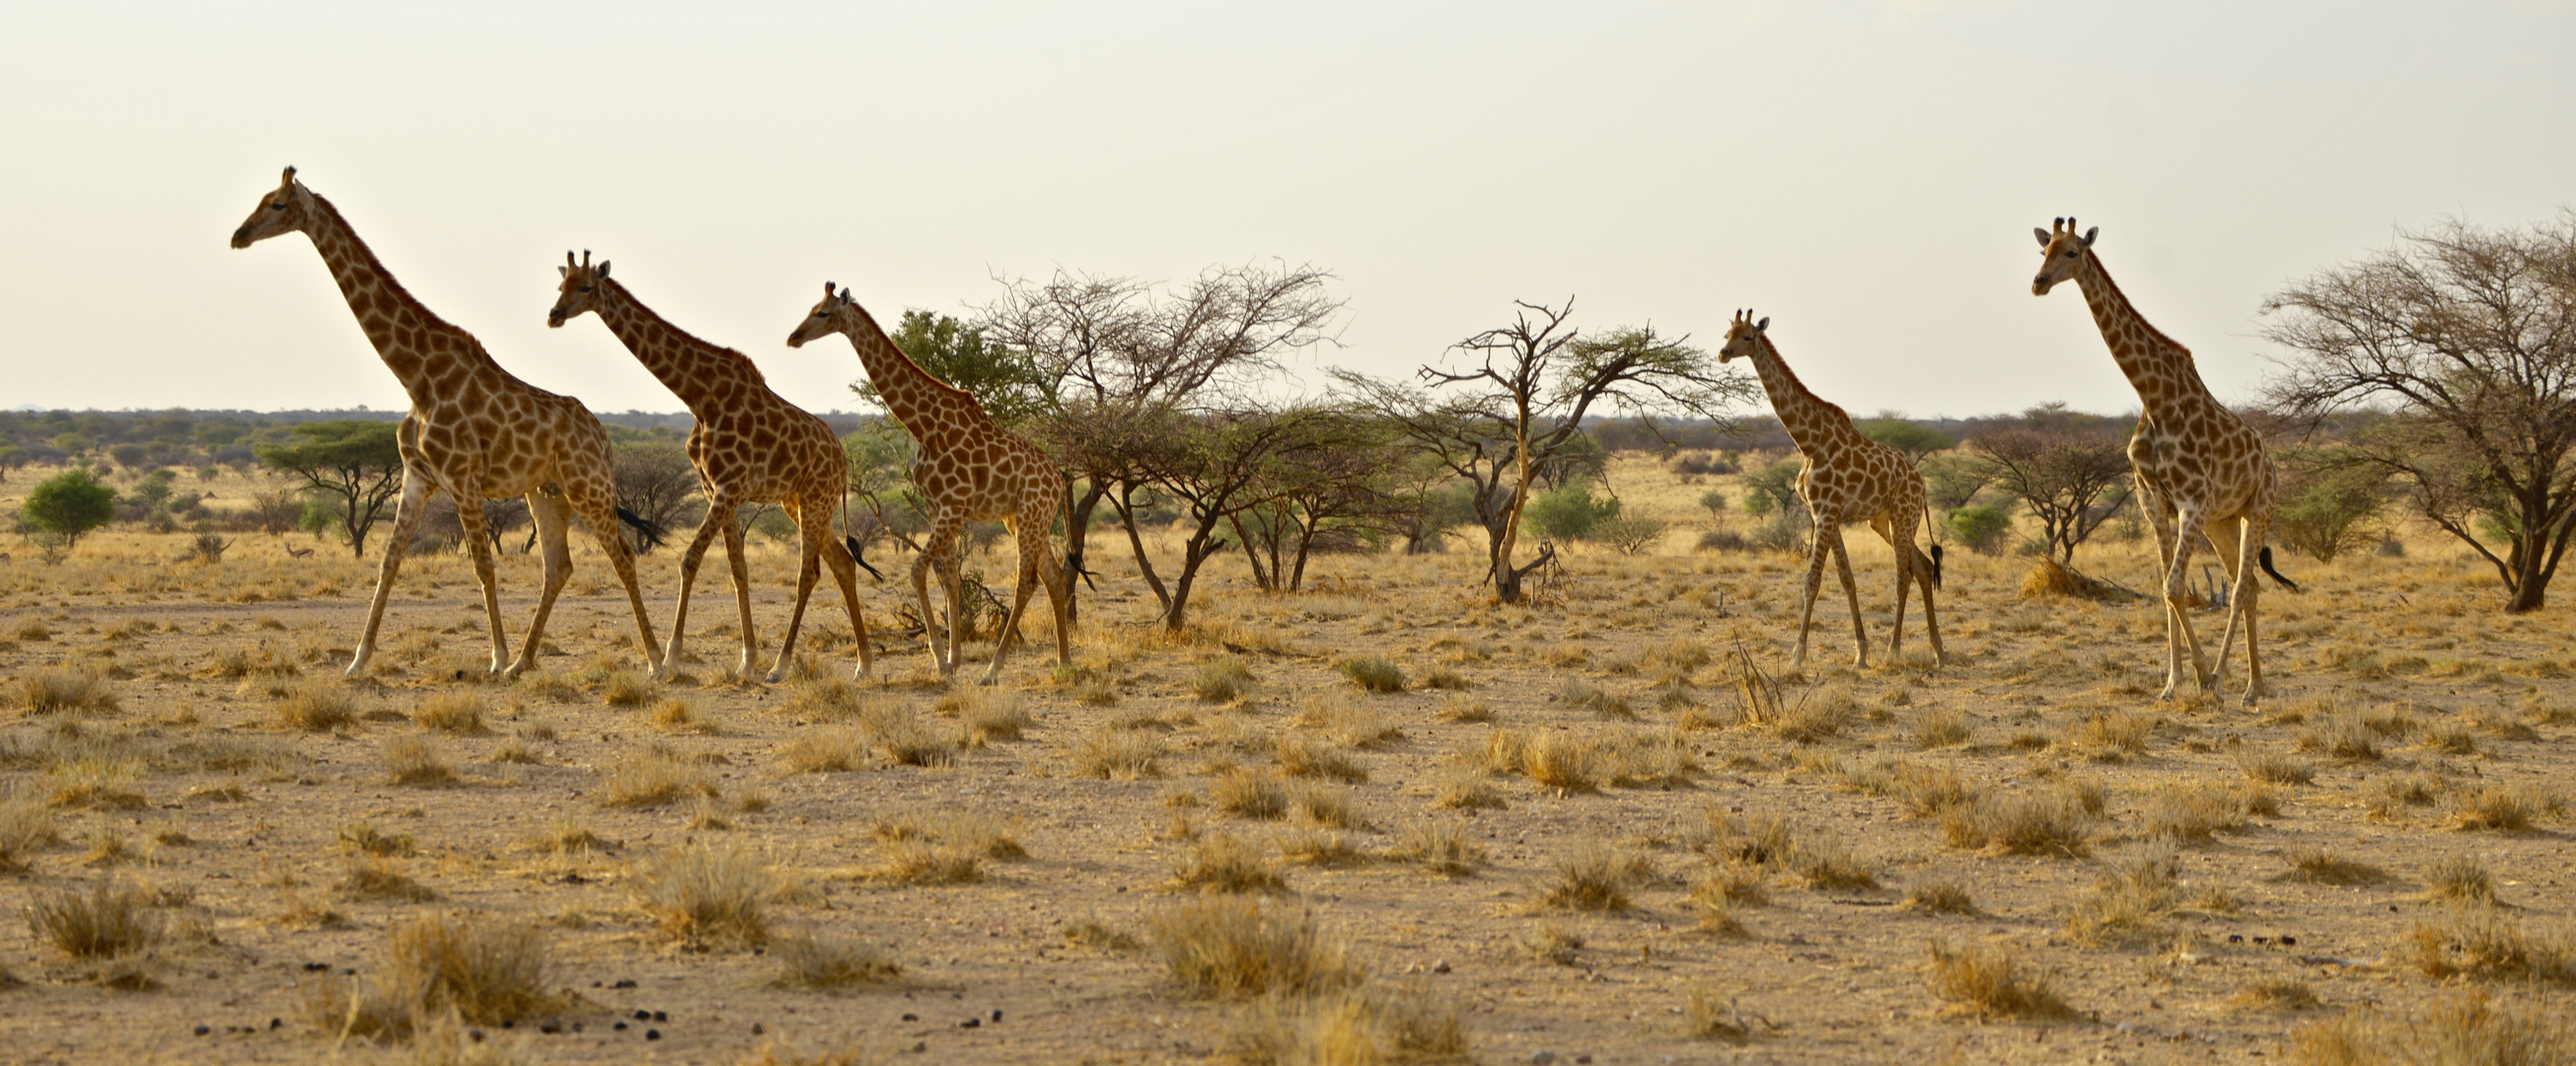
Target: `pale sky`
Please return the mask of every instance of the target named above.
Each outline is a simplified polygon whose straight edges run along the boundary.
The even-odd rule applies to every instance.
[[[642,299],[682,327],[751,355],[783,395],[815,409],[857,408],[845,385],[862,371],[844,341],[786,349],[782,338],[832,278],[889,321],[906,306],[958,312],[999,292],[991,276],[1068,268],[1182,281],[1206,265],[1278,258],[1332,268],[1349,305],[1341,346],[1302,362],[1401,374],[1529,300],[1576,298],[1580,326],[1647,323],[1715,345],[1733,307],[1754,307],[1810,387],[1859,414],[1980,415],[2056,400],[2103,412],[2136,406],[2071,286],[2034,299],[2035,226],[2068,212],[2103,230],[2098,251],[2149,320],[2190,347],[2222,398],[2249,399],[2267,370],[2256,310],[2266,293],[2444,216],[2521,226],[2576,204],[2576,5],[2565,1],[2140,3],[1059,4],[9,3],[0,6],[0,196],[19,220],[0,244],[0,406],[278,408],[405,405],[302,237],[231,251],[225,241],[287,164],[337,205],[405,286],[525,379],[608,411],[681,409],[594,319],[544,327],[563,251],[593,248]]]

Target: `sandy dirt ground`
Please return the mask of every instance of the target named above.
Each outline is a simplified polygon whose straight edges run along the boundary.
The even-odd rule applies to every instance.
[[[1469,1060],[1498,1063],[2330,1061],[2297,1034],[2358,1012],[2427,1019],[2485,996],[2496,1011],[2563,1011],[2576,974],[2566,798],[2576,726],[2576,651],[2563,610],[2507,617],[2493,575],[2428,537],[2404,555],[2281,560],[2305,592],[2265,591],[2260,634],[2271,697],[2245,710],[2240,645],[2224,699],[2164,701],[2161,605],[2022,595],[2029,558],[1951,552],[1938,608],[1952,663],[1935,668],[1915,607],[1901,659],[1887,657],[1891,556],[1864,530],[1852,531],[1873,665],[1858,670],[1842,596],[1829,575],[1808,664],[1791,668],[1801,560],[1781,553],[1694,554],[1697,489],[1630,461],[1616,475],[1632,505],[1685,525],[1652,555],[1576,548],[1533,608],[1492,606],[1471,541],[1442,554],[1321,557],[1300,595],[1261,594],[1238,558],[1216,561],[1185,633],[1146,624],[1155,602],[1104,530],[1068,671],[1041,620],[995,690],[940,684],[918,637],[896,634],[897,582],[862,587],[878,646],[876,676],[848,684],[855,650],[837,604],[817,596],[795,678],[765,686],[733,676],[739,639],[720,566],[699,584],[684,676],[646,681],[624,598],[597,551],[583,548],[539,669],[511,684],[481,679],[489,652],[470,562],[445,553],[406,566],[371,673],[343,682],[375,569],[336,545],[293,559],[275,539],[244,534],[220,564],[180,563],[186,535],[100,534],[54,565],[19,547],[0,573],[0,910],[0,1041],[5,1062],[787,1062],[854,1048],[860,1061],[1156,1063],[1262,1059],[1262,1028],[1323,1032],[1311,1006],[1206,993],[1175,977],[1171,916],[1211,900],[1254,899],[1270,921],[1311,920],[1381,998],[1459,1022]],[[545,950],[544,1005],[454,1046],[353,1037],[322,1002],[390,967],[389,934],[420,917],[459,918]],[[136,953],[73,955],[40,917],[50,905],[122,892],[159,935]],[[792,557],[764,544],[751,564],[765,657],[792,594]],[[2080,568],[2134,588],[2151,584],[2151,546],[2105,538],[2078,553]],[[719,867],[700,895],[735,895],[756,924],[668,908],[688,861]],[[499,573],[514,647],[538,590],[534,560],[505,554]],[[678,559],[669,549],[644,558],[647,606],[667,636]],[[814,951],[899,965],[814,987]],[[88,704],[37,706],[33,685],[89,678]],[[1964,972],[1979,960],[2015,967],[2013,987]],[[2224,612],[2193,612],[2213,652]],[[969,562],[1001,584],[1009,556]]]

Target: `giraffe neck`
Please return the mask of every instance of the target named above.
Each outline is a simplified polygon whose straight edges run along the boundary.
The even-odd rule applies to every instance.
[[[937,379],[904,354],[865,310],[855,307],[858,323],[841,331],[848,337],[889,414],[918,440],[926,441],[927,433],[951,425],[965,425],[991,421],[971,395]]]
[[[1853,432],[1849,417],[1841,408],[1814,395],[1797,379],[1766,335],[1757,338],[1751,358],[1784,428],[1803,450],[1814,453],[1819,445]]]
[[[2152,415],[2204,399],[2215,403],[2201,380],[2189,350],[2154,328],[2140,315],[2089,248],[2083,254],[2076,278],[2100,331],[2117,364],[2139,394],[2145,409]]]
[[[635,299],[631,292],[615,280],[601,279],[594,283],[600,288],[592,307],[607,327],[654,376],[687,405],[698,421],[705,422],[707,413],[701,406],[717,395],[733,391],[728,386],[765,387],[765,379],[753,363],[741,353],[714,345],[675,327]]]
[[[332,204],[317,194],[312,197],[319,216],[308,223],[304,230],[325,262],[366,336],[418,407],[431,390],[431,378],[452,361],[476,361],[498,370],[471,335],[433,314],[398,283]],[[434,357],[422,338],[426,333],[446,333],[462,339],[464,344],[446,346],[448,353]]]

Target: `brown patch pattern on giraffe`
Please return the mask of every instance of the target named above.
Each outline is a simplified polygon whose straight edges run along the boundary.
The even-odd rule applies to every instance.
[[[999,677],[1009,646],[1033,589],[1043,582],[1053,608],[1060,664],[1069,665],[1068,577],[1059,566],[1048,529],[1071,505],[1067,482],[1055,464],[1031,442],[1000,427],[970,394],[935,378],[906,356],[844,288],[836,294],[828,281],[824,296],[787,339],[791,348],[833,332],[848,337],[891,416],[916,438],[919,450],[911,475],[928,505],[931,528],[910,574],[926,628],[932,620],[926,578],[936,568],[948,596],[949,624],[945,644],[927,631],[924,639],[943,678],[954,673],[962,631],[962,586],[953,553],[967,520],[1003,520],[1014,530],[1020,552],[1015,594],[990,666],[980,681],[989,685]]]
[[[2188,349],[2148,324],[2114,283],[2091,248],[2098,230],[2078,234],[2074,218],[2061,218],[2036,233],[2044,259],[2032,286],[2036,296],[2071,278],[2078,283],[2111,354],[2142,400],[2142,415],[2128,447],[2142,507],[2153,525],[2165,574],[2168,676],[2159,699],[2172,699],[2179,686],[2186,652],[2199,690],[2216,699],[2222,689],[2228,654],[2240,619],[2244,628],[2249,678],[2243,703],[2253,707],[2265,693],[2256,634],[2258,583],[2252,574],[2257,566],[2290,589],[2297,587],[2272,569],[2267,537],[2275,505],[2276,475],[2261,437],[2209,392]],[[2198,536],[2204,532],[2231,579],[2230,611],[2215,666],[2209,666],[2188,616],[2188,564]]]
[[[608,261],[592,265],[586,252],[577,263],[568,251],[557,299],[547,318],[551,328],[592,311],[649,371],[689,407],[695,422],[685,443],[710,509],[683,557],[675,618],[662,666],[677,671],[692,591],[704,556],[716,535],[723,534],[740,616],[742,647],[736,673],[749,677],[757,651],[742,528],[734,519],[741,506],[775,501],[799,527],[801,564],[795,604],[767,682],[781,681],[792,663],[803,616],[823,565],[831,567],[858,643],[860,678],[872,670],[872,653],[858,600],[855,556],[831,532],[832,515],[846,494],[847,455],[824,421],[778,396],[744,354],[706,342],[671,325],[611,278]]]
[[[1721,361],[1751,358],[1785,430],[1799,446],[1803,463],[1796,485],[1816,521],[1803,595],[1801,623],[1793,665],[1802,665],[1807,655],[1812,616],[1828,554],[1834,560],[1849,603],[1855,638],[1855,664],[1867,668],[1867,640],[1851,566],[1841,532],[1848,525],[1865,521],[1896,550],[1895,616],[1887,655],[1900,662],[1908,587],[1920,585],[1926,624],[1937,662],[1946,663],[1935,604],[1938,564],[1912,545],[1917,521],[1926,516],[1926,492],[1920,472],[1900,451],[1860,434],[1843,408],[1815,396],[1794,376],[1767,335],[1768,318],[1753,322],[1749,311],[1736,314],[1719,355]]]
[[[454,498],[482,591],[492,642],[491,671],[514,678],[534,663],[552,607],[572,570],[566,532],[575,516],[594,534],[626,589],[649,666],[661,677],[659,649],[642,600],[630,549],[619,532],[608,438],[595,416],[574,399],[532,387],[499,367],[471,334],[432,315],[398,284],[330,203],[302,186],[288,167],[277,189],[265,195],[230,241],[236,250],[278,235],[301,231],[311,239],[371,343],[410,396],[411,408],[397,431],[405,472],[392,535],[388,537],[365,628],[346,675],[362,674],[373,652],[391,588],[430,495],[443,490]],[[544,587],[519,656],[511,661],[500,618],[493,546],[485,531],[484,500],[524,495],[544,548]]]

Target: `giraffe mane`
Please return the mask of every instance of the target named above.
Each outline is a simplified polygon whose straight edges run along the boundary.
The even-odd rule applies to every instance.
[[[737,370],[753,384],[766,385],[765,376],[755,363],[739,351],[710,342],[676,326],[638,298],[620,282],[612,278],[601,277],[594,282],[608,287],[624,299],[625,303],[646,320],[680,338],[700,354],[715,357],[725,362],[729,369]]]

